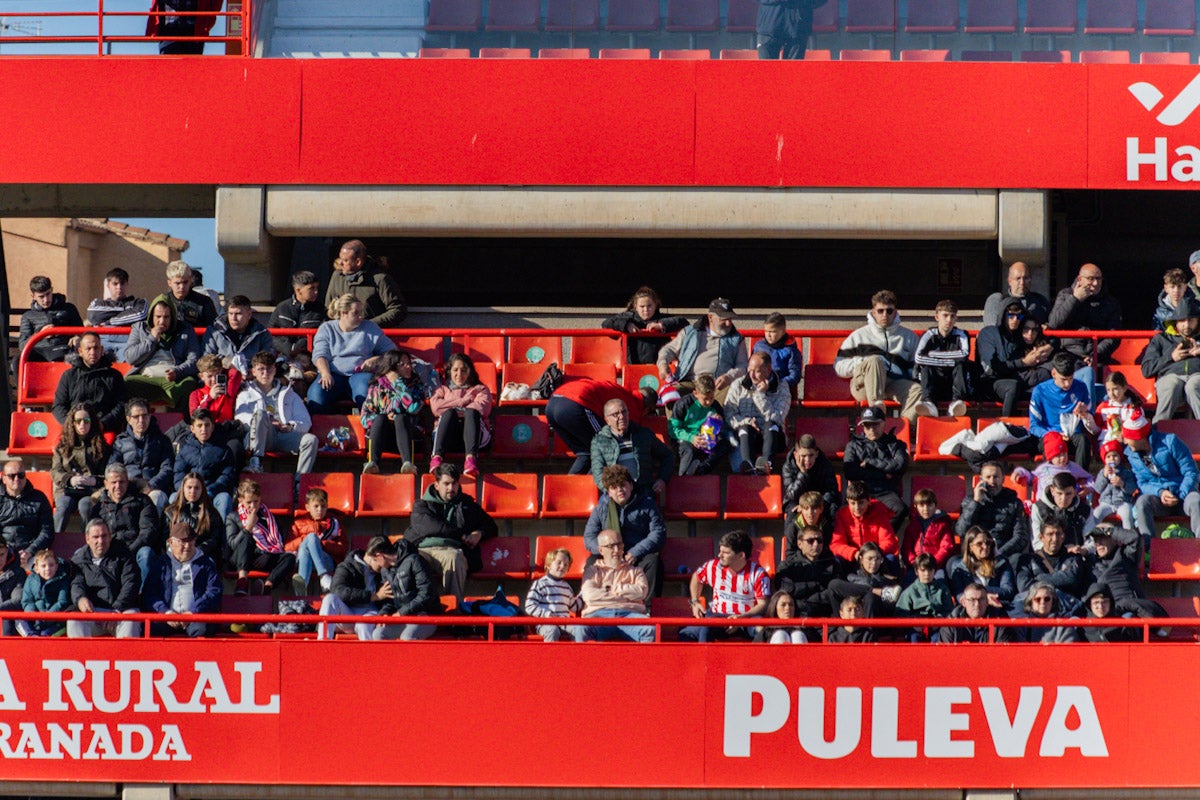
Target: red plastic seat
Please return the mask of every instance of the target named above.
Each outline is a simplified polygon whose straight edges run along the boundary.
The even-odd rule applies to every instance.
[[[530,540],[524,536],[500,536],[486,540],[480,544],[480,553],[483,563],[483,570],[472,574],[472,579],[485,580],[501,580],[505,579],[528,580],[531,572],[530,555]]]
[[[491,453],[493,457],[505,459],[543,459],[549,456],[549,430],[546,417],[541,415],[509,414],[500,414],[495,417],[495,424],[492,438]]]
[[[490,31],[525,32],[539,32],[541,25],[541,0],[489,0],[485,30]]]
[[[755,33],[758,7],[758,0],[729,0],[728,4],[725,30],[729,33]]]
[[[1124,364],[1105,365],[1105,374],[1118,372],[1125,376],[1127,384],[1139,393],[1147,405],[1155,406],[1157,402],[1155,379],[1144,377],[1140,366]]]
[[[946,439],[958,432],[969,428],[971,423],[969,418],[965,417],[950,418],[936,417],[922,417],[918,419],[915,448],[913,448],[913,461],[945,461],[956,460],[954,456],[943,456],[938,451],[938,446]]]
[[[19,455],[50,456],[61,435],[61,427],[50,412],[17,411],[12,414],[8,454],[14,456]]]
[[[697,520],[719,518],[721,506],[720,493],[720,477],[716,475],[676,476],[667,485],[663,514],[668,519]]]
[[[659,51],[659,60],[711,60],[711,52],[707,50],[697,49],[669,49]]]
[[[62,376],[70,366],[64,362],[31,362],[24,363],[18,382],[18,406],[22,408],[33,407],[50,407],[53,403],[55,392]]]
[[[336,414],[317,414],[312,416],[312,427],[310,432],[318,437],[320,449],[319,454],[333,454],[350,457],[365,457],[366,451],[366,435],[358,415]],[[336,451],[328,450],[328,433],[339,428],[347,428],[350,433],[350,439],[346,443],[346,449],[342,451]]]
[[[845,338],[843,335],[827,337],[808,337],[808,349],[805,362],[811,364],[817,364],[832,365]]]
[[[716,32],[720,26],[720,8],[718,0],[667,0],[667,8],[665,29],[670,32],[698,33],[703,32]]]
[[[498,399],[499,395],[498,386],[499,370],[490,361],[474,362],[477,377],[482,385],[487,386],[492,393],[494,402]]]
[[[482,476],[480,504],[485,511],[496,519],[532,519],[538,517],[538,475],[534,473],[489,473]]]
[[[726,484],[726,495],[724,519],[732,520],[782,519],[782,477],[777,475],[729,475]]]
[[[509,336],[508,341],[508,362],[519,363],[539,364],[544,368],[554,362],[561,366],[564,362],[561,336]]]
[[[59,558],[65,561],[69,561],[74,553],[84,546],[85,540],[83,532],[55,532],[52,549]]]
[[[884,423],[884,431],[893,434],[897,439],[905,444],[911,452],[912,448],[912,434],[911,427],[908,420],[902,417],[886,417]]]
[[[1187,446],[1194,458],[1200,458],[1200,421],[1189,419],[1170,419],[1155,424],[1155,428],[1162,433],[1173,433]]]
[[[650,59],[650,50],[646,48],[631,48],[604,48],[599,51],[598,57],[602,59],[631,60],[646,60]]]
[[[810,364],[805,365],[803,371],[804,378],[801,405],[807,407],[830,408],[856,408],[859,404],[851,395],[849,381],[837,375],[832,364]]]
[[[752,547],[751,560],[757,563],[765,569],[772,578],[775,574],[777,561],[776,557],[775,536],[753,536],[752,541]]]
[[[328,508],[353,517],[355,498],[354,473],[346,472],[330,472],[328,473],[309,473],[300,475],[297,505],[302,507],[306,493],[311,489],[316,488],[324,489],[328,495]]]
[[[615,364],[609,363],[582,363],[578,364],[567,364],[561,367],[565,376],[587,378],[598,381],[615,382],[617,377],[617,368]]]
[[[1147,575],[1148,580],[1196,581],[1200,579],[1200,539],[1177,539],[1157,539],[1152,542],[1150,549],[1150,563]]]
[[[444,361],[444,336],[394,336],[390,337],[400,350],[404,351],[435,366],[441,365]]]
[[[565,548],[572,553],[572,563],[564,578],[571,580],[578,580],[582,577],[585,564],[589,555],[582,536],[538,536],[535,543],[535,552],[534,567],[532,577],[537,578],[544,574],[545,555],[553,550]]]
[[[621,383],[624,387],[633,391],[639,391],[643,388],[651,388],[656,394],[660,386],[657,367],[652,364],[640,365],[626,364],[622,371],[621,378]]]
[[[1104,50],[1102,51],[1081,51],[1079,54],[1079,63],[1086,64],[1128,64],[1132,63],[1129,51]]]
[[[506,348],[506,338],[502,336],[476,335],[469,334],[451,337],[451,353],[464,353],[477,367],[482,362],[490,362],[498,372],[505,360]]]
[[[483,22],[482,0],[430,0],[425,30],[431,32],[473,32],[479,30]]]
[[[881,32],[892,33],[896,28],[896,0],[848,0],[845,32],[854,33],[864,32],[868,33]]]
[[[611,364],[620,367],[624,366],[626,348],[623,338],[620,334],[611,334],[605,335],[593,334],[571,336],[571,355],[569,363],[576,364],[594,363]]]
[[[483,47],[479,49],[478,58],[503,59],[527,59],[531,58],[531,50],[527,48],[501,47]]]
[[[1021,62],[1028,63],[1070,63],[1071,57],[1070,51],[1060,50],[1039,50],[1037,51],[1022,51],[1020,55]]]
[[[605,24],[605,29],[612,32],[652,32],[658,30],[661,22],[658,0],[610,0],[608,10],[608,17]]]
[[[1132,35],[1137,29],[1137,0],[1087,0],[1084,29],[1084,34],[1117,35]]]
[[[1109,356],[1113,364],[1140,364],[1142,356],[1149,342],[1149,337],[1128,336],[1120,338],[1117,346]]]
[[[547,11],[544,28],[547,32],[558,33],[562,32],[571,33],[597,31],[600,25],[599,0],[548,0]]]
[[[664,579],[670,581],[688,581],[695,570],[714,557],[714,541],[709,537],[668,537],[665,541],[661,554],[662,566]]]
[[[26,477],[30,485],[35,489],[43,493],[49,501],[52,511],[55,506],[53,481],[52,474],[48,471],[30,470],[27,465],[26,470]],[[58,537],[63,534],[57,534]]]
[[[891,50],[867,49],[849,49],[847,50],[841,50],[839,54],[839,60],[844,61],[867,61],[882,62],[891,61]]]
[[[1013,52],[1004,50],[998,51],[964,50],[959,53],[959,60],[965,62],[1011,62],[1013,59]]]
[[[1076,0],[1027,0],[1026,19],[1024,30],[1025,34],[1074,34],[1078,29],[1078,9]]]
[[[421,48],[418,52],[418,57],[423,58],[471,58],[471,53],[469,48]]]
[[[1192,0],[1146,0],[1143,33],[1152,36],[1193,36],[1196,31],[1196,6]]]
[[[912,475],[911,480],[911,490],[910,497],[915,497],[917,490],[926,489],[933,491],[937,499],[939,509],[957,520],[966,491],[966,483],[963,475]]]
[[[944,62],[949,60],[949,50],[945,49],[939,49],[937,50],[902,50],[900,53],[900,61],[911,62]]]
[[[578,475],[566,475],[548,474],[543,477],[543,495],[540,516],[544,519],[585,519],[590,515],[598,500],[598,491],[590,474]]]
[[[722,49],[719,54],[720,59],[725,60],[758,60],[758,51],[755,49]]]
[[[537,57],[540,59],[588,59],[591,57],[589,48],[543,48],[538,51]]]
[[[794,430],[796,439],[807,433],[813,435],[818,446],[826,456],[833,460],[841,459],[848,441],[851,434],[851,421],[844,417],[812,417],[800,416],[796,421]]]
[[[908,11],[904,29],[906,33],[956,33],[959,26],[958,0],[908,0]]]
[[[239,477],[239,481],[249,479],[257,483],[260,488],[263,502],[275,516],[289,516],[293,514],[295,509],[295,502],[293,498],[294,475],[280,472],[264,473],[243,473]]]
[[[518,363],[507,363],[503,365],[503,371],[501,379],[502,384],[515,383],[522,383],[532,387],[538,382],[550,362],[544,364]],[[497,395],[498,404],[502,406],[514,406],[537,407],[544,406],[548,399],[504,400]]]
[[[1018,25],[1018,0],[967,0],[967,5],[964,29],[966,33],[984,33],[988,34],[1005,33],[1011,34],[1016,32]]]
[[[828,0],[813,11],[813,33],[834,33],[838,32],[839,10],[839,3],[835,0]]]
[[[1139,63],[1144,64],[1151,64],[1186,65],[1191,64],[1191,54],[1185,51],[1178,51],[1174,52],[1141,52],[1139,58]]]
[[[411,515],[416,489],[415,474],[365,474],[361,476],[356,517],[407,517]]]

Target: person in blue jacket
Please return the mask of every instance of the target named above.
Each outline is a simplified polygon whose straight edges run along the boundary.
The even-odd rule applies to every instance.
[[[1134,504],[1134,520],[1138,531],[1146,542],[1154,536],[1154,517],[1185,515],[1189,517],[1189,526],[1193,532],[1200,531],[1200,473],[1187,446],[1175,435],[1154,430],[1152,424],[1144,415],[1136,414],[1123,425],[1121,435],[1126,447],[1126,456],[1136,478],[1141,493]]]
[[[1090,466],[1093,446],[1098,429],[1090,409],[1090,394],[1087,386],[1084,382],[1074,378],[1074,356],[1064,351],[1055,355],[1051,362],[1051,379],[1037,385],[1031,393],[1029,411],[1029,429],[1031,434],[1041,439],[1049,432],[1057,432],[1069,441],[1071,460],[1086,469]]]

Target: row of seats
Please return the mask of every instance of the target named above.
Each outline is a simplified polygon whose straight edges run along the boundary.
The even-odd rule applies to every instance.
[[[1017,54],[1007,50],[963,50],[953,54],[948,49],[899,50],[898,60],[906,62],[1010,62],[1017,60],[1026,63],[1073,63],[1072,51],[1067,50],[1037,50],[1021,51]],[[1077,55],[1078,64],[1134,64],[1131,52],[1124,50],[1102,50],[1098,51],[1080,51]],[[837,52],[837,60],[886,62],[896,60],[896,55],[890,49],[845,49]],[[1140,52],[1137,63],[1186,65],[1195,63],[1190,53],[1181,51],[1171,52]],[[599,59],[647,60],[653,58],[650,48],[601,48],[597,53]],[[482,47],[477,50],[477,58],[526,59],[535,57],[531,48]],[[658,51],[656,57],[661,60],[711,60],[714,52],[707,49],[665,49]],[[538,59],[591,59],[593,53],[587,48],[542,48],[535,53]],[[471,48],[421,48],[418,55],[423,58],[471,58]],[[716,56],[723,60],[758,60],[758,51],[753,49],[720,49]],[[831,50],[807,50],[805,61],[834,61]]]
[[[898,0],[829,0],[814,13],[814,33],[923,34],[1000,34],[1055,35],[1079,33],[1106,36],[1142,34],[1149,36],[1185,37],[1195,35],[1197,5],[1191,0],[1145,0],[1144,16],[1139,20],[1138,0],[1086,0],[1081,20],[1077,0],[1025,0],[1026,14],[1021,20],[1018,0],[966,0],[965,14],[960,15],[960,0],[907,0],[907,16],[901,19]],[[430,32],[567,32],[652,32],[712,33],[722,30],[734,33],[755,31],[757,0],[727,0],[727,11],[723,21],[720,0],[666,0],[665,20],[658,0],[609,0],[607,16],[601,25],[600,0],[547,0],[546,15],[542,17],[542,0],[489,0],[485,18],[482,0],[430,0],[426,29]]]

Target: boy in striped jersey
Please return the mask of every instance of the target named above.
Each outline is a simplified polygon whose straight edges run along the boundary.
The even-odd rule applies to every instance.
[[[579,601],[565,577],[572,563],[571,552],[565,548],[559,548],[548,553],[545,559],[546,574],[532,583],[525,602],[525,612],[530,616],[543,618],[556,617],[569,617],[572,610],[578,610]],[[537,625],[537,632],[547,643],[573,639],[571,628],[548,624]]]
[[[751,560],[752,541],[744,531],[737,530],[724,534],[719,541],[718,557],[707,562],[692,575],[690,586],[690,603],[694,618],[715,617],[734,619],[761,616],[771,594],[770,579],[765,569]],[[679,631],[680,641],[706,642],[711,639],[735,637],[749,639],[755,631],[749,627],[712,628],[701,626],[690,626]],[[712,587],[712,602],[706,612],[701,600],[704,584]]]

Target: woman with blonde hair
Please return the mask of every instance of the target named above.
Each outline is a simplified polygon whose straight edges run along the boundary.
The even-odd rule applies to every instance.
[[[330,320],[319,327],[313,341],[313,360],[319,376],[309,388],[307,398],[310,412],[316,414],[332,412],[334,402],[350,400],[356,408],[361,408],[379,356],[396,348],[378,325],[364,318],[363,302],[348,292],[331,302],[329,310]]]

